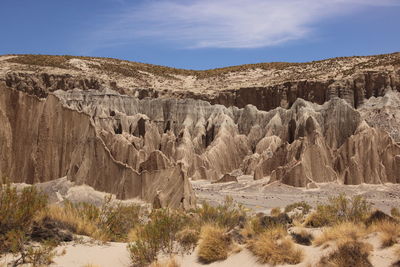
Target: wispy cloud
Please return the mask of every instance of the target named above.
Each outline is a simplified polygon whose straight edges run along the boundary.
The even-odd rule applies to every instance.
[[[251,48],[271,46],[307,37],[318,27],[318,23],[328,18],[343,15],[348,15],[368,6],[386,6],[399,5],[399,0],[146,0],[138,4],[134,5],[113,16],[111,21],[96,34],[105,43],[123,42],[127,43],[137,40],[146,39],[172,42],[180,47],[193,48]]]

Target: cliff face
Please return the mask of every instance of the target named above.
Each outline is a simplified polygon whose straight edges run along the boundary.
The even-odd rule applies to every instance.
[[[112,134],[103,131],[99,126],[95,124],[89,114],[71,109],[61,103],[59,98],[51,94],[45,99],[40,99],[12,89],[1,87],[0,94],[0,122],[2,126],[0,132],[1,148],[0,175],[11,178],[15,182],[35,183],[47,181],[61,177],[67,176],[67,178],[80,184],[86,183],[98,190],[116,194],[120,198],[139,198],[151,202],[159,191],[163,206],[190,208],[195,204],[194,196],[187,179],[178,164],[168,165],[163,163],[169,161],[164,157],[157,161],[150,156],[146,159],[154,165],[150,168],[144,168],[140,172],[135,168],[113,156],[111,152],[118,152],[118,148],[112,147],[113,151],[108,148],[105,141],[118,143],[118,136],[107,139],[107,134]],[[120,151],[128,150],[131,143],[119,143]],[[120,153],[118,157],[124,157]]]
[[[338,59],[300,65],[295,64],[270,66],[258,65],[258,69],[213,70],[207,73],[132,65],[137,72],[127,68],[130,63],[87,58],[64,58],[55,65],[52,57],[43,63],[37,58],[33,66],[15,56],[0,58],[0,79],[2,83],[0,91],[0,176],[8,176],[15,182],[37,183],[64,177],[79,184],[88,184],[98,190],[116,194],[120,198],[138,198],[151,202],[156,198],[161,200],[163,206],[191,208],[196,202],[188,179],[205,179],[214,181],[233,173],[252,174],[256,180],[269,176],[269,182],[278,181],[295,186],[308,187],[320,182],[337,182],[347,184],[400,182],[400,148],[399,143],[400,109],[399,54],[375,57]],[[217,88],[226,82],[238,88]],[[109,73],[116,70],[120,73],[113,76]],[[309,79],[299,79],[302,73]]]

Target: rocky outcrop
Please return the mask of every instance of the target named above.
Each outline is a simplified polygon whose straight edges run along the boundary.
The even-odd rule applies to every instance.
[[[68,90],[76,88],[81,90],[110,88],[122,94],[133,96],[142,99],[147,97],[154,98],[196,99],[206,101],[212,104],[220,104],[227,107],[234,106],[242,108],[249,104],[254,105],[257,109],[268,111],[278,107],[289,108],[299,98],[318,104],[322,104],[336,97],[344,99],[353,107],[358,108],[369,98],[383,96],[388,90],[400,91],[400,53],[363,57],[336,58],[320,61],[305,63],[266,63],[247,65],[204,71],[190,71],[112,59],[53,56],[25,55],[0,58],[0,78],[10,87],[42,97],[56,90]]]
[[[328,68],[332,63],[349,67],[336,77],[325,77],[320,69],[317,79],[309,80],[299,79],[254,87],[214,90],[162,90],[155,85],[158,81],[154,75],[154,88],[123,87],[104,73],[95,75],[88,66],[104,61],[75,60],[82,69],[70,73],[66,66],[54,73],[9,71],[3,78],[5,85],[0,87],[0,176],[7,176],[16,182],[35,183],[48,181],[63,177],[78,184],[87,184],[98,190],[115,194],[122,199],[139,198],[158,206],[192,208],[196,202],[188,179],[204,179],[216,182],[234,181],[232,173],[254,174],[254,179],[267,178],[269,182],[279,181],[289,185],[312,188],[321,182],[336,182],[346,184],[400,182],[400,152],[399,137],[400,115],[399,70],[396,65],[389,67],[381,63],[369,70],[365,67],[355,71],[356,63],[341,58],[338,62],[315,63]],[[274,77],[285,74],[297,78],[293,73],[302,69],[297,66],[266,71]],[[235,82],[237,72],[223,75],[222,80]],[[175,72],[175,77],[178,81],[183,74]],[[134,79],[145,79],[135,72]],[[370,64],[372,59],[358,61]],[[266,72],[259,71],[260,80]],[[398,58],[397,54],[385,58]],[[11,65],[12,70],[20,65]],[[53,70],[42,66],[48,72]],[[189,75],[185,81],[190,84]],[[143,84],[151,84],[149,79]]]
[[[0,175],[9,177],[15,182],[35,183],[48,181],[65,176],[78,184],[87,184],[98,190],[115,194],[120,198],[139,198],[151,202],[159,191],[163,206],[191,208],[195,201],[190,185],[179,164],[169,164],[161,158],[156,155],[151,154],[138,170],[124,162],[118,160],[114,157],[102,137],[102,129],[94,122],[90,115],[84,112],[73,110],[62,104],[59,98],[50,94],[45,100],[41,100],[36,97],[27,95],[22,92],[2,87],[0,91],[0,121],[2,126],[0,134],[1,156]],[[130,150],[126,146],[124,150]]]
[[[400,148],[386,132],[370,127],[363,119],[360,113],[342,99],[336,98],[322,105],[314,104],[298,98],[290,109],[277,108],[268,112],[258,110],[252,106],[247,106],[243,109],[213,105],[203,101],[170,99],[138,99],[108,90],[57,90],[44,100],[29,96],[19,91],[3,89],[3,110],[1,117],[4,121],[2,148],[13,156],[2,158],[3,173],[29,183],[46,181],[67,175],[69,179],[78,183],[86,183],[99,190],[116,193],[121,198],[140,197],[150,201],[158,194],[160,199],[172,199],[175,205],[192,194],[187,178],[216,181],[226,174],[239,169],[245,173],[254,174],[255,180],[270,176],[270,182],[277,180],[290,185],[306,187],[319,182],[340,182],[346,184],[399,182]],[[33,123],[29,123],[27,132],[25,124],[18,123],[20,116],[29,118]],[[114,180],[110,176],[119,178]]]

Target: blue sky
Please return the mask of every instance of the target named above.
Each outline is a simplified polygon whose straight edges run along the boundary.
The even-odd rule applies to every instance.
[[[181,68],[204,69],[251,63],[278,61],[301,62],[340,56],[367,55],[396,52],[400,50],[400,0],[67,0],[0,0],[0,54],[22,53],[43,54],[65,54],[110,57]]]

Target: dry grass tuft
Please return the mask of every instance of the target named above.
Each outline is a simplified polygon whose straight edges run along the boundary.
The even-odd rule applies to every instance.
[[[400,236],[400,224],[396,222],[383,220],[385,221],[380,221],[375,223],[370,226],[370,232],[378,232],[382,245],[382,247],[389,247],[399,242]]]
[[[94,264],[89,264],[91,263],[87,264],[86,264],[81,267],[101,267],[101,266]]]
[[[291,235],[293,239],[296,243],[308,246],[311,245],[313,238],[314,238],[312,234],[306,230],[304,229],[300,229],[302,230],[291,233]]]
[[[177,231],[176,237],[178,242],[182,247],[184,251],[189,251],[193,250],[196,246],[198,242],[200,233],[196,229],[192,229],[188,227],[186,227],[178,232]]]
[[[394,207],[391,209],[391,215],[394,217],[400,218],[400,212],[398,208]]]
[[[206,225],[202,227],[200,235],[200,243],[198,247],[198,256],[199,260],[203,263],[209,263],[221,260],[225,260],[228,256],[229,251],[230,249],[231,241],[226,234],[227,229],[219,226],[211,225]]]
[[[362,267],[371,267],[373,266],[370,262],[368,258],[372,249],[372,245],[361,242],[348,240],[348,241],[341,242],[338,246],[338,248],[327,256],[323,257],[319,263],[318,267],[355,267],[353,266]]]
[[[272,208],[270,214],[272,216],[277,216],[281,214],[281,209],[278,207],[274,207],[276,208]]]
[[[168,259],[160,261],[156,261],[151,264],[150,267],[180,267],[180,265],[173,256]]]
[[[357,222],[361,222],[366,220],[371,213],[371,205],[364,197],[360,196],[355,196],[351,198],[348,198],[343,194],[335,197],[330,198],[327,204],[318,205],[316,211],[312,213],[306,218],[305,223],[306,226],[315,227],[320,227],[332,225],[342,222],[348,221]]]
[[[301,262],[303,258],[303,254],[302,250],[297,248],[294,242],[288,236],[286,230],[282,227],[274,227],[276,228],[271,228],[262,233],[253,240],[249,240],[249,249],[258,257],[260,262],[267,263],[275,265],[280,264],[297,264]]]
[[[315,246],[319,246],[331,241],[343,242],[344,241],[356,241],[365,236],[366,234],[366,230],[364,226],[360,224],[356,224],[351,222],[344,222],[325,229],[320,235],[316,237],[313,243]]]

